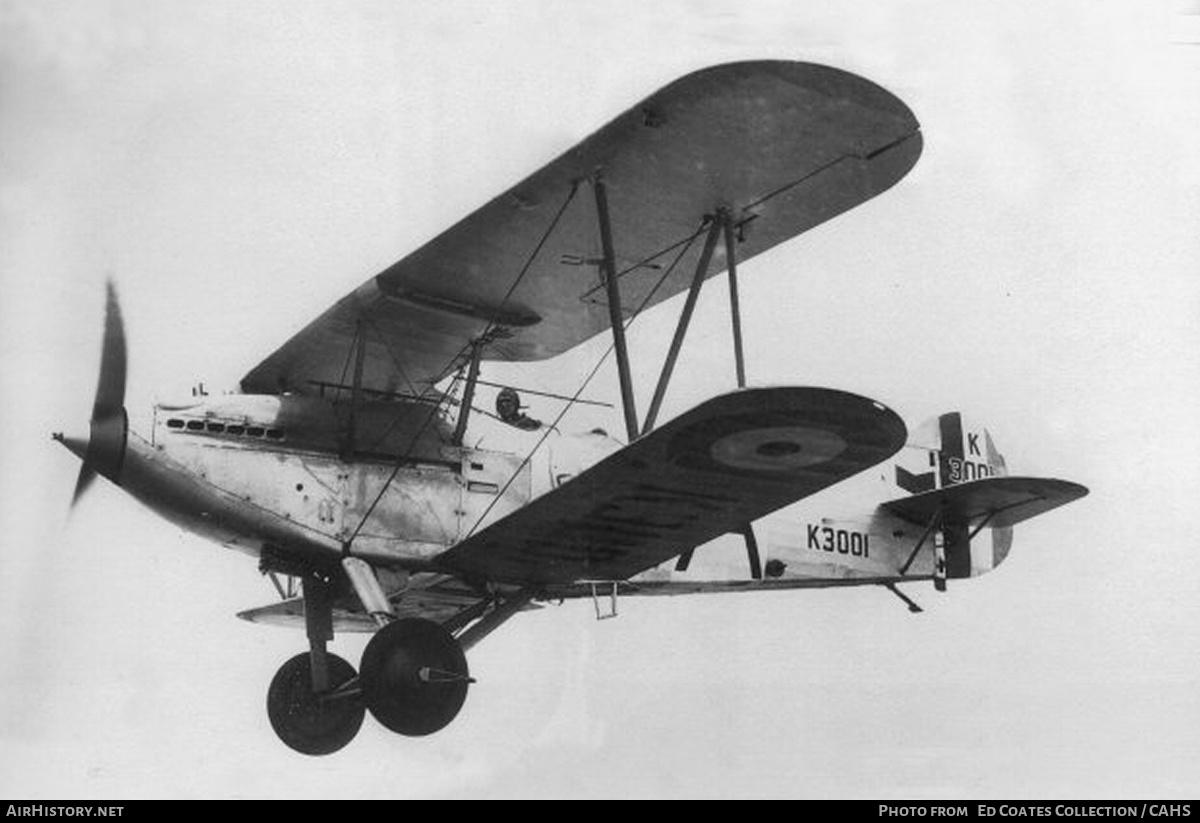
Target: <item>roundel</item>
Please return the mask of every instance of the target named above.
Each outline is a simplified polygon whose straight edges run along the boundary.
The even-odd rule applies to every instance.
[[[848,447],[845,441],[835,433],[828,430],[794,426],[783,426],[736,431],[714,440],[709,449],[711,458],[718,463],[732,468],[755,471],[788,471],[807,467],[834,459]]]

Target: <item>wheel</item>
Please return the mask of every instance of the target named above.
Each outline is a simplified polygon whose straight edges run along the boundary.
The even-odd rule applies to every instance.
[[[404,619],[389,624],[375,634],[364,651],[360,667],[364,701],[371,714],[388,729],[406,736],[423,736],[438,731],[454,719],[465,701],[469,680],[466,658],[458,642],[438,624],[423,619]]]
[[[268,693],[267,705],[270,722],[278,737],[293,750],[309,755],[326,755],[341,749],[353,739],[361,726],[365,712],[361,699],[355,696],[323,701],[313,691],[309,653],[301,653],[282,665],[272,680]],[[347,661],[333,654],[326,654],[330,684],[343,685],[355,677],[355,669]]]

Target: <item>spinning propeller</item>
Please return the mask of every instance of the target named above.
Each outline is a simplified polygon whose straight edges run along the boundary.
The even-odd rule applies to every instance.
[[[128,426],[126,412],[123,405],[125,391],[127,358],[125,337],[119,304],[113,283],[109,281],[106,286],[106,305],[104,334],[98,383],[88,433],[82,436],[56,434],[52,436],[83,460],[73,496],[73,507],[99,473],[118,483],[125,451]]]

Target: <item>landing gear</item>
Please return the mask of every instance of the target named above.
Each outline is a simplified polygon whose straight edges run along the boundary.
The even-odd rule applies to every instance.
[[[440,730],[453,720],[463,705],[471,679],[462,647],[452,635],[438,624],[423,619],[403,619],[389,624],[376,633],[366,647],[361,663],[363,701],[374,717],[388,729],[406,736],[424,736]]]
[[[279,738],[292,749],[307,755],[326,755],[341,749],[355,737],[362,723],[365,712],[361,699],[352,693],[340,693],[339,689],[356,678],[354,668],[345,660],[333,654],[324,653],[328,680],[332,687],[319,693],[313,687],[312,665],[309,653],[301,653],[281,666],[271,683],[268,693],[268,713],[271,724]]]
[[[347,661],[327,651],[326,645],[333,637],[331,578],[315,573],[303,579],[306,629],[311,649],[288,660],[275,675],[268,693],[268,714],[273,728],[285,745],[306,755],[325,755],[341,749],[356,736],[367,710],[388,729],[407,736],[423,736],[438,731],[452,721],[461,708],[471,681],[463,648],[517,612],[527,598],[516,598],[484,616],[459,642],[446,627],[424,619],[389,620],[393,617],[383,591],[371,592],[379,586],[372,572],[367,577],[353,564],[347,564],[347,573],[356,590],[364,587],[363,608],[384,623],[365,647],[359,676]],[[481,616],[473,611],[467,622]]]

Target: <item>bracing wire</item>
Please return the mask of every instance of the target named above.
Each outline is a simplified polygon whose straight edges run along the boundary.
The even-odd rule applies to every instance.
[[[362,334],[362,327],[358,326],[354,335],[348,348],[347,355],[343,365],[335,391],[333,402],[337,403],[341,397],[342,388],[345,382],[346,373],[358,343],[359,335]]]
[[[391,472],[368,508],[359,521],[355,529],[343,543],[347,550],[364,527],[369,518],[405,463],[431,423],[438,416],[436,407],[430,409],[429,413],[410,441],[403,454],[398,457]],[[399,418],[398,416],[391,426],[394,427]]]
[[[559,424],[565,415],[575,403],[615,348],[615,343],[610,343],[576,391],[559,412],[554,421],[543,433],[537,442],[510,476],[500,491],[492,500],[481,515],[472,526],[464,540],[473,536],[496,504],[505,494],[516,478],[542,446],[551,432],[557,430]],[[681,241],[683,247],[625,323],[623,328],[628,329],[650,302],[657,291],[691,247],[694,242],[704,231],[707,222],[707,218],[686,241]]]
[[[580,181],[576,180],[547,228],[503,297],[480,337],[485,339],[493,330],[507,302],[529,270],[538,255],[554,231],[578,191]],[[361,531],[433,419],[436,415],[434,409],[427,417],[402,455],[398,457],[392,471],[353,531],[344,544],[346,551]],[[444,375],[452,369],[455,362],[461,359],[476,341],[467,341],[448,361],[439,374]],[[402,368],[384,338],[386,348],[407,381]]]

